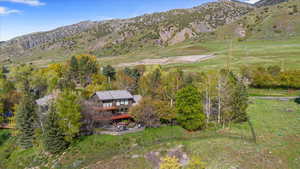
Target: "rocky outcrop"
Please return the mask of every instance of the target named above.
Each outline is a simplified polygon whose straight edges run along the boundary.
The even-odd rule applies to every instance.
[[[193,37],[193,32],[192,30],[188,28],[184,28],[184,29],[177,33],[175,35],[169,42],[169,44],[173,45],[177,43],[182,42]]]
[[[287,0],[261,0],[257,2],[254,4],[254,5],[258,7],[260,7],[274,5],[285,2],[289,1]]]

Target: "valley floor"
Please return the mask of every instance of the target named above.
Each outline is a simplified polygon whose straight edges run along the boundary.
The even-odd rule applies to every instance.
[[[253,142],[252,137],[248,123],[238,124],[234,124],[229,128],[224,129],[216,128],[192,133],[184,131],[181,127],[163,127],[155,129],[148,129],[142,132],[119,136],[98,135],[83,137],[74,144],[60,157],[47,157],[39,155],[40,150],[32,149],[24,151],[15,149],[14,139],[11,138],[0,145],[0,168],[22,168],[32,166],[42,165],[46,168],[81,168],[114,169],[118,168],[127,169],[139,169],[152,168],[156,165],[154,160],[149,159],[149,153],[157,153],[162,157],[171,149],[178,147],[182,147],[182,151],[186,153],[189,157],[200,157],[206,164],[207,168],[212,169],[227,169],[232,168],[255,169],[297,169],[300,165],[300,105],[293,101],[264,100],[258,99],[252,99],[248,112],[256,132],[257,138],[257,145]]]
[[[262,65],[266,66],[271,65],[279,65],[285,69],[300,69],[300,37],[295,37],[288,40],[261,40],[233,41],[231,46],[231,41],[225,41],[195,42],[191,41],[178,44],[171,46],[158,48],[156,47],[146,47],[138,50],[126,55],[101,57],[98,58],[100,64],[105,65],[109,64],[115,66],[133,66],[139,64],[151,65],[154,64],[161,64],[161,61],[175,60],[181,56],[197,56],[202,55],[215,56],[205,59],[197,59],[192,61],[178,61],[167,62],[167,64],[162,64],[165,69],[177,67],[189,71],[198,72],[208,70],[213,70],[223,68],[229,63],[231,67],[236,68],[240,67],[242,65]],[[62,55],[59,57],[54,57],[52,54],[42,59],[28,61],[41,67],[51,63],[63,62],[68,59]]]

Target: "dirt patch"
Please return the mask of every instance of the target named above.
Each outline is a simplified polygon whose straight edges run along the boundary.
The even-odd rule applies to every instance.
[[[216,56],[212,55],[192,55],[190,56],[183,56],[169,57],[158,59],[145,59],[140,61],[128,63],[123,63],[116,66],[119,67],[128,67],[140,65],[153,65],[157,64],[164,65],[178,63],[190,63],[197,62],[213,58]]]

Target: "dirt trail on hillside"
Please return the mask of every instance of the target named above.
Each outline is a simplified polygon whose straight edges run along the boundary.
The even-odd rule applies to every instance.
[[[140,65],[153,65],[158,64],[163,65],[179,63],[192,63],[201,61],[213,58],[216,56],[212,55],[192,55],[190,56],[179,56],[169,57],[157,59],[145,59],[140,61],[127,63],[123,63],[116,66],[119,67],[128,67]]]

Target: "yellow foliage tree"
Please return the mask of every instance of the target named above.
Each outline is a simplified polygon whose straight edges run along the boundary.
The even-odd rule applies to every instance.
[[[163,158],[161,163],[160,165],[160,169],[180,169],[181,167],[178,159],[175,157],[174,157],[167,156]]]

